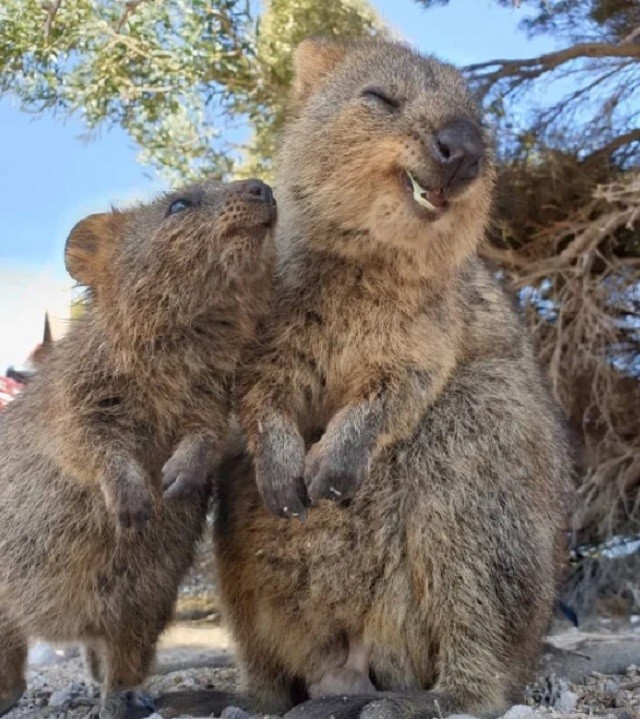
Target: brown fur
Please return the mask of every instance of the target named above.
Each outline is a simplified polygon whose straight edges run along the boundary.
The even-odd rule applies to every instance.
[[[87,218],[73,229],[66,246],[66,263],[73,277],[90,288],[86,313],[54,347],[28,388],[0,415],[0,527],[0,714],[23,693],[27,640],[34,635],[50,641],[80,641],[86,644],[88,665],[96,679],[103,682],[104,715],[121,715],[123,692],[142,682],[152,661],[157,638],[169,621],[180,581],[189,564],[205,518],[212,465],[226,435],[232,377],[240,350],[253,332],[258,313],[264,308],[270,283],[271,242],[264,240],[274,216],[267,186],[253,182],[225,185],[209,182],[189,187],[144,206]],[[167,214],[179,199],[183,211]],[[255,188],[268,194],[258,199]]]
[[[377,706],[381,716],[433,716],[439,711],[499,712],[531,668],[553,604],[568,463],[563,432],[517,315],[475,252],[487,225],[493,177],[490,153],[486,147],[478,178],[450,192],[448,212],[437,219],[418,211],[398,176],[408,168],[425,188],[442,185],[431,151],[432,134],[456,118],[478,124],[478,112],[458,71],[397,44],[372,40],[349,46],[308,40],[297,50],[294,113],[285,131],[278,168],[280,218],[277,236],[277,266],[273,306],[242,380],[241,415],[255,459],[256,484],[271,511],[284,516],[304,515],[309,498],[316,504],[304,522],[286,521],[267,512],[256,487],[251,463],[242,453],[229,457],[223,468],[216,539],[221,589],[251,691],[263,709],[282,711],[294,703],[296,686],[310,687],[356,665],[347,659],[355,645],[369,647],[369,670],[377,690],[433,690],[389,695]],[[299,716],[354,718],[372,696],[346,701],[319,700],[294,711]],[[398,100],[393,110],[361,92],[372,85]],[[353,498],[346,508],[320,500]]]

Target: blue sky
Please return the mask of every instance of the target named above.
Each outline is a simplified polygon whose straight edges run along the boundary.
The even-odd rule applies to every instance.
[[[72,225],[88,213],[105,210],[113,202],[122,204],[131,199],[148,196],[164,186],[151,171],[136,162],[137,150],[124,132],[116,129],[99,132],[89,140],[83,139],[87,131],[79,117],[65,121],[50,114],[35,117],[21,113],[11,95],[0,99],[0,124],[3,146],[0,172],[0,374],[8,364],[20,364],[39,338],[44,308],[63,315],[68,301],[71,282],[65,272],[62,256],[65,239]],[[451,0],[451,5],[426,11],[411,0],[377,0],[372,3],[396,32],[419,49],[460,65],[500,57],[526,57],[553,50],[551,38],[539,38],[531,41],[517,28],[524,11],[500,7],[491,0]]]

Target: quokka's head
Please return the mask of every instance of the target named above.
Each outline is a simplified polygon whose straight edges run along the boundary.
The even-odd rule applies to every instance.
[[[271,189],[260,180],[226,183],[209,181],[180,188],[149,203],[124,210],[91,215],[78,223],[71,231],[65,249],[66,266],[70,275],[88,289],[93,312],[116,329],[118,325],[150,338],[156,333],[168,333],[189,325],[200,317],[220,316],[232,319],[239,305],[250,306],[255,300],[256,283],[268,281],[272,256],[270,235],[276,218],[276,208]]]
[[[281,147],[278,184],[300,208],[296,216],[309,224],[326,223],[336,231],[334,247],[348,251],[355,229],[357,237],[412,248],[430,248],[433,252],[464,256],[474,248],[488,219],[494,173],[488,140],[480,122],[478,107],[458,70],[431,57],[423,57],[403,44],[371,39],[345,45],[333,40],[307,39],[295,51],[291,119]]]

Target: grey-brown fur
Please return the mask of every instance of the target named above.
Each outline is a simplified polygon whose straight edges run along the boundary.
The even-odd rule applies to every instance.
[[[552,607],[561,546],[569,468],[564,432],[534,360],[531,346],[512,306],[475,253],[488,221],[493,172],[485,138],[478,177],[447,191],[449,210],[437,218],[418,210],[404,188],[402,170],[410,170],[426,189],[443,185],[440,167],[433,160],[433,136],[441,127],[461,118],[478,128],[478,112],[458,71],[397,44],[370,40],[347,47],[331,42],[307,41],[297,49],[293,107],[278,160],[277,267],[272,310],[243,374],[239,407],[256,467],[242,452],[229,457],[223,466],[216,540],[221,591],[246,674],[248,688],[263,709],[285,711],[310,688],[326,687],[343,668],[353,646],[368,646],[370,676],[378,690],[406,693],[353,698],[329,698],[300,706],[292,717],[431,716],[457,711],[490,715],[501,711],[532,668]],[[362,90],[373,87],[393,96],[400,106],[394,109]],[[310,501],[314,504],[304,522],[279,518],[305,515]]]
[[[132,689],[144,679],[152,661],[157,638],[170,619],[180,580],[189,565],[205,519],[211,471],[227,432],[231,383],[238,356],[267,300],[273,250],[267,237],[274,215],[270,192],[262,182],[223,184],[210,182],[191,186],[144,206],[86,218],[73,229],[66,247],[67,268],[78,281],[89,286],[89,300],[84,314],[54,347],[25,391],[0,415],[0,686],[0,715],[23,693],[27,639],[84,642],[89,670],[103,685],[103,716],[121,717]]]

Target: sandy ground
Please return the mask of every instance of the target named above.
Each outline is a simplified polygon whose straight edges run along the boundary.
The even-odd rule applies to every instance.
[[[504,715],[504,719],[547,719],[599,717],[606,719],[640,719],[640,614],[624,618],[596,618],[576,629],[563,619],[557,621],[542,653],[537,682],[528,688],[522,704],[514,707]],[[177,621],[161,638],[155,670],[144,686],[156,703],[157,713],[152,719],[171,719],[193,717],[219,716],[223,707],[242,705],[241,696],[221,696],[222,692],[240,692],[239,673],[235,664],[231,639],[221,622],[212,576],[211,554],[202,552],[200,560],[181,589],[177,610]],[[35,643],[31,648],[27,691],[17,705],[6,715],[6,719],[81,719],[94,712],[99,702],[99,690],[86,673],[77,647],[57,648]],[[250,715],[241,710],[226,708],[223,719],[249,719]]]
[[[526,719],[570,717],[574,719],[597,716],[609,719],[640,719],[640,619],[631,621],[600,621],[581,631],[559,624],[557,633],[551,636],[543,654],[539,682],[529,688],[523,704],[512,708],[503,719]],[[154,719],[173,719],[178,716],[211,716],[205,701],[214,691],[238,691],[238,673],[234,663],[231,640],[214,612],[208,619],[178,622],[165,633],[161,642],[156,670],[146,684],[147,691],[157,700],[158,714]],[[45,644],[32,647],[28,681],[28,691],[15,708],[7,714],[7,719],[47,718],[76,719],[87,716],[98,703],[99,689],[87,677],[76,647],[55,650]],[[230,719],[245,719],[250,715],[229,710],[224,715]]]

